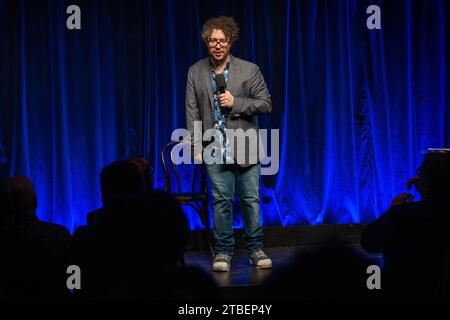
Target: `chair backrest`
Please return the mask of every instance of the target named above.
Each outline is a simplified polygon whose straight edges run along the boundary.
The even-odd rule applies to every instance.
[[[164,191],[169,192],[183,192],[181,187],[180,176],[177,166],[174,161],[173,152],[176,146],[184,142],[176,141],[171,141],[162,148],[161,155],[161,159],[163,166],[165,176],[164,185]],[[198,192],[207,193],[206,178],[206,168],[203,162],[202,164],[193,164],[194,168],[191,191],[193,193]],[[198,172],[200,172],[200,190],[196,190],[196,185]],[[173,190],[172,185],[171,178],[175,179],[177,190]]]

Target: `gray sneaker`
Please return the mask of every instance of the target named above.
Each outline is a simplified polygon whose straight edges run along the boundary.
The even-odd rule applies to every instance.
[[[249,262],[250,264],[258,269],[265,269],[272,268],[272,260],[267,256],[263,250],[258,250],[249,255]]]
[[[213,262],[213,271],[229,271],[230,269],[230,265],[231,259],[232,257],[226,254],[222,254],[220,253],[216,255]]]

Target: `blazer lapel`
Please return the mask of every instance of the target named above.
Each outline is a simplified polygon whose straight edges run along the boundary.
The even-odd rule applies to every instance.
[[[210,107],[213,112],[214,112],[214,104],[211,80],[211,69],[209,64],[209,60],[207,58],[205,65],[205,66],[203,69],[203,79],[205,82],[206,88],[210,103]]]
[[[238,74],[236,71],[237,67],[233,57],[230,53],[230,63],[228,71],[227,88],[227,90],[231,92],[232,95],[236,94],[235,88],[234,86],[236,82],[236,75]]]

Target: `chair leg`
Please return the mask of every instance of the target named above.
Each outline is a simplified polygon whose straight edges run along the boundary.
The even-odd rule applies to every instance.
[[[189,203],[185,204],[188,205],[192,207],[197,213],[198,214],[201,221],[205,226],[205,232],[202,233],[204,237],[205,242],[210,252],[213,257],[215,256],[215,252],[212,239],[213,239],[209,221],[208,202],[206,201],[201,201],[201,203],[199,202],[193,203]]]

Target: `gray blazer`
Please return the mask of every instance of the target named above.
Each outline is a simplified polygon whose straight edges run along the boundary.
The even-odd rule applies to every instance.
[[[230,61],[227,85],[227,90],[234,96],[234,104],[230,112],[230,116],[227,122],[227,129],[242,129],[245,131],[251,128],[258,130],[258,126],[257,115],[270,113],[272,109],[271,99],[266,84],[258,66],[255,64],[235,57],[230,54]],[[214,127],[214,110],[213,91],[211,81],[211,75],[212,67],[208,57],[197,62],[191,66],[188,73],[186,91],[186,111],[187,127],[193,138],[194,121],[202,121],[203,132]],[[248,164],[249,154],[249,148],[246,147],[246,164]],[[258,161],[261,159],[257,157]]]

